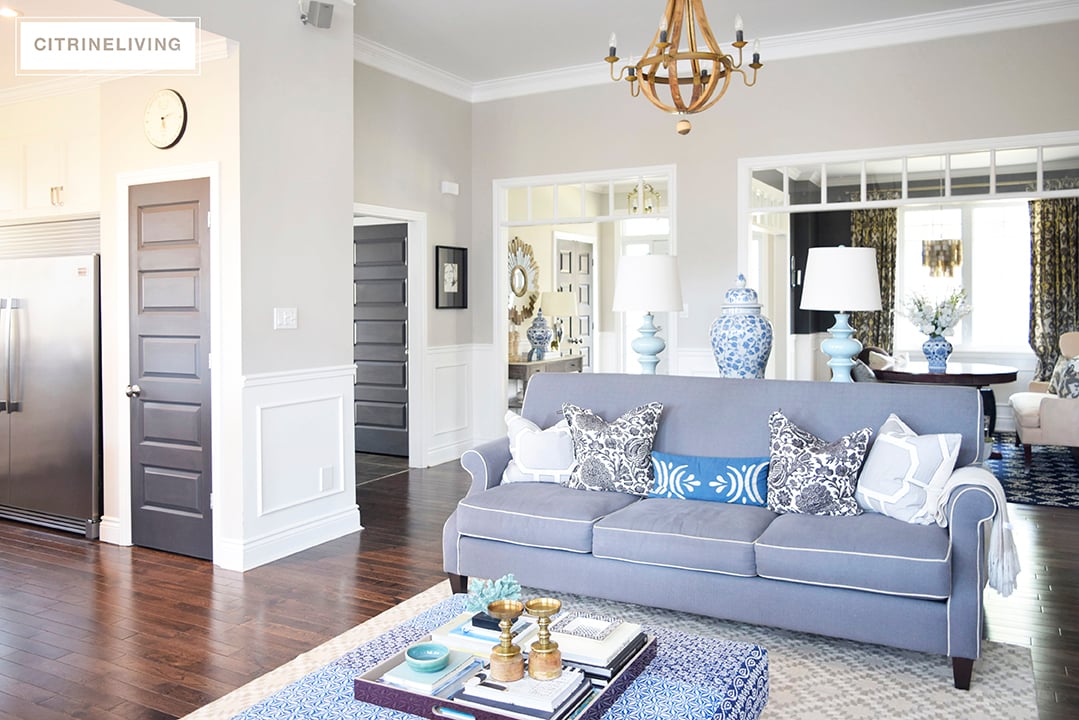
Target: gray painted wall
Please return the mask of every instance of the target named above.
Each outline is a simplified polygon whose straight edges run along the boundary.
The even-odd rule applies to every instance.
[[[489,275],[476,275],[477,256],[489,254],[489,242],[476,244],[472,240],[471,205],[474,192],[471,177],[473,143],[471,139],[472,105],[364,65],[356,64],[354,74],[355,136],[355,198],[357,202],[425,212],[428,216],[428,257],[431,268],[436,244],[469,247],[469,308],[464,310],[434,309],[433,294],[425,311],[429,313],[428,342],[431,347],[472,343],[473,324],[478,324],[475,308],[477,298],[490,303]],[[460,184],[460,196],[443,195],[440,188],[443,179]],[[425,278],[433,290],[434,278]]]
[[[694,131],[683,137],[673,132],[674,121],[641,98],[630,98],[626,82],[479,104],[473,110],[474,244],[491,247],[492,179],[672,163],[677,164],[677,229],[683,291],[690,308],[689,317],[678,320],[681,347],[706,347],[708,326],[720,310],[723,293],[737,273],[737,159],[744,157],[924,143],[1079,129],[1079,94],[1074,91],[1073,69],[1079,66],[1079,22],[857,52],[766,62],[754,89],[733,85],[715,107],[693,118]],[[476,283],[474,341],[492,342],[492,295]],[[474,278],[492,270],[473,262]]]

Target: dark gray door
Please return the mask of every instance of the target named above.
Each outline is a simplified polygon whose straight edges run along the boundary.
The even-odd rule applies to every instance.
[[[355,451],[408,457],[407,274],[407,224],[387,225],[359,226],[354,228],[354,360],[357,368],[354,400],[355,412]]]
[[[131,187],[129,192],[131,361],[132,437],[133,544],[208,559],[212,557],[209,339],[210,341],[209,180],[200,179]]]
[[[560,345],[563,352],[571,350],[582,355],[583,372],[590,372],[592,365],[593,337],[593,304],[594,282],[593,274],[594,258],[594,246],[590,243],[559,238],[557,242],[557,272],[556,279],[557,289],[561,291],[572,291],[577,298],[578,312],[576,317],[562,321],[563,337]]]

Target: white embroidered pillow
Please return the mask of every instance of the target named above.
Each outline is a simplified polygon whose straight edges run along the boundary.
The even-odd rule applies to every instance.
[[[862,468],[855,495],[859,505],[864,510],[878,512],[909,523],[928,525],[934,523],[937,502],[943,487],[951,475],[957,460],[962,436],[955,433],[923,435],[919,436],[896,415],[892,413],[882,426]]]
[[[511,460],[503,474],[502,483],[523,482],[537,482],[564,483],[570,476],[574,463],[573,446],[567,422],[563,420],[550,428],[541,429],[534,423],[512,412],[507,412],[505,417],[510,445]]]

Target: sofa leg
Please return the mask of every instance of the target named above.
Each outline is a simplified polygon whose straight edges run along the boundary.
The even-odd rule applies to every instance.
[[[1032,448],[1030,444],[1023,444],[1024,461],[1026,465],[1030,465],[1032,461]]]
[[[956,689],[965,690],[969,690],[973,668],[974,660],[969,658],[955,657],[951,657],[952,661],[954,685]]]
[[[467,576],[460,575],[452,573],[447,573],[449,580],[452,592],[456,594],[467,592],[468,578]]]

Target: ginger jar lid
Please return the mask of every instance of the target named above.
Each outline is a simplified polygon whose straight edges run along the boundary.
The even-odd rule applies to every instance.
[[[760,309],[761,305],[758,301],[758,295],[756,291],[750,288],[746,287],[746,280],[744,274],[740,273],[735,287],[728,290],[725,295],[725,305],[732,308],[747,309]]]

